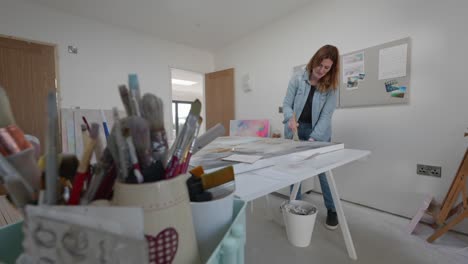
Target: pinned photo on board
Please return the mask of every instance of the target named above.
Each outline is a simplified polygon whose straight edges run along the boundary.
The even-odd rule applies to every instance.
[[[391,92],[391,97],[402,98],[404,98],[406,91],[406,87],[402,86],[397,89],[399,90],[395,90]]]
[[[398,81],[394,80],[389,80],[391,81],[386,81],[385,84],[385,88],[387,93],[390,92],[394,91],[399,89],[398,85],[397,87]]]
[[[358,89],[358,87],[359,77],[353,76],[352,77],[348,77],[347,82],[347,86],[346,86],[348,90],[351,90]]]

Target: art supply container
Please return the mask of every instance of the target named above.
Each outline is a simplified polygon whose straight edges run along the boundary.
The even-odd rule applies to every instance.
[[[221,198],[210,201],[202,202],[191,202],[192,211],[195,230],[197,240],[200,252],[201,260],[205,262],[219,243],[230,226],[232,221],[234,201],[234,190],[232,190],[230,194]]]
[[[281,206],[283,214],[284,223],[286,228],[287,237],[291,244],[297,247],[305,247],[309,246],[311,240],[312,234],[314,228],[317,212],[316,206],[308,202],[300,200],[292,200],[284,202]],[[306,211],[310,211],[306,215],[298,214],[288,208],[288,204],[295,206],[297,206]]]
[[[114,195],[111,204],[118,206],[141,207],[144,209],[144,230],[149,243],[150,263],[200,263],[200,259],[198,249],[192,218],[192,213],[186,184],[189,174],[184,174],[171,179],[151,183],[131,184],[116,182],[114,188]]]
[[[228,230],[223,235],[221,242],[219,242],[209,258],[206,262],[206,264],[243,264],[245,255],[246,233],[246,216],[245,214],[246,202],[241,200],[234,199],[233,213],[233,217],[230,222],[230,226]]]
[[[41,172],[38,166],[37,167],[37,162],[35,156],[34,148],[32,147],[27,149],[26,149],[14,154],[7,156],[6,158],[10,163],[24,178],[35,191],[38,191],[40,188],[40,178]]]

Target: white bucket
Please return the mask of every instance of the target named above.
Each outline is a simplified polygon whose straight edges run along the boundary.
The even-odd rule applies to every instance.
[[[202,202],[191,202],[192,214],[196,237],[202,262],[204,262],[209,258],[213,251],[222,239],[224,235],[231,225],[233,213],[234,195],[234,191],[222,198],[210,201]]]
[[[288,239],[291,244],[297,247],[305,247],[309,246],[311,240],[312,234],[314,227],[317,214],[316,206],[308,202],[300,200],[293,200],[284,202],[281,206]],[[287,203],[294,205],[299,206],[307,210],[315,208],[315,212],[308,215],[303,215],[295,214],[291,212],[284,207]]]

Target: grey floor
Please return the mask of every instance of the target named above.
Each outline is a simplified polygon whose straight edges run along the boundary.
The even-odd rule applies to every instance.
[[[364,264],[407,263],[416,264],[420,263],[429,264],[437,263],[446,264],[468,264],[468,236],[450,232],[437,240],[431,245],[424,240],[431,234],[432,229],[424,225],[418,225],[414,235],[407,234],[405,229],[410,220],[354,204],[343,202],[344,210],[359,260],[354,261],[349,258],[346,249],[341,230],[328,231],[323,224],[326,214],[321,195],[313,193],[303,198],[317,205],[319,212],[315,225],[310,246],[305,248],[298,248],[293,246],[288,242],[285,229],[279,224],[281,217],[278,209],[272,216],[266,208],[265,198],[261,198],[254,201],[253,211],[248,205],[247,210],[247,240],[245,256],[245,263],[280,263],[284,264],[301,263],[343,263]],[[277,197],[270,196],[271,203],[274,208],[278,208],[283,200]]]

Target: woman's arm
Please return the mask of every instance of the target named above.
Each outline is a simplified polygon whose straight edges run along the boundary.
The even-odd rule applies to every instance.
[[[330,91],[328,95],[325,103],[323,107],[318,120],[314,128],[314,129],[310,135],[310,139],[311,138],[317,141],[328,141],[329,139],[327,134],[326,136],[326,133],[328,129],[331,125],[331,121],[333,113],[336,107],[336,92],[334,91]]]
[[[283,124],[287,123],[289,120],[293,115],[293,106],[298,86],[297,79],[296,75],[294,75],[289,82],[287,92],[285,97],[283,101],[283,113],[284,117]]]

